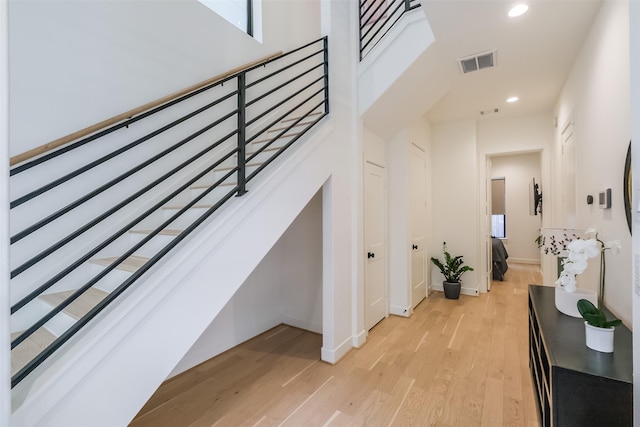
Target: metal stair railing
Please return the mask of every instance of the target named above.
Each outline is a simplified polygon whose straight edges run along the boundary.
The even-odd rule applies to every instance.
[[[53,144],[55,150],[23,156],[10,171],[11,270],[11,296],[12,360],[12,388],[23,380],[203,223],[208,220],[233,196],[242,196],[259,173],[329,114],[328,39],[323,37],[289,52],[265,60],[155,105],[69,141]],[[29,340],[38,336],[52,336],[42,348],[34,350]],[[90,293],[94,301],[84,301]]]
[[[420,0],[360,0],[359,13],[359,54],[361,60],[378,44],[402,16],[406,13],[421,6]]]

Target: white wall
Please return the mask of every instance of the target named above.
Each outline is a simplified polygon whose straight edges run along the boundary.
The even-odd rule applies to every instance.
[[[492,178],[505,178],[505,186],[506,237],[504,244],[509,256],[508,262],[540,263],[540,252],[535,241],[541,227],[541,215],[532,216],[529,212],[529,187],[533,177],[537,182],[541,182],[541,171],[540,152],[526,154],[492,157],[491,174]],[[496,197],[496,193],[491,196]]]
[[[322,1],[322,33],[328,35],[330,56],[329,65],[331,88],[330,94],[331,112],[335,125],[333,136],[341,145],[333,154],[335,172],[323,188],[323,257],[325,261],[323,272],[323,341],[322,360],[335,363],[353,347],[361,345],[365,339],[363,307],[363,289],[359,265],[358,225],[360,218],[358,190],[361,184],[362,150],[357,121],[356,90],[354,86],[357,62],[356,22],[357,4],[353,2]]]
[[[410,156],[412,144],[418,146],[427,153],[430,145],[430,127],[428,122],[421,118],[397,133],[386,145],[386,156],[389,162],[388,173],[388,205],[389,277],[390,289],[389,298],[391,314],[408,316],[412,313],[411,290],[411,255],[410,244],[411,240],[410,205]],[[424,218],[424,229],[427,230],[427,218]]]
[[[552,180],[551,175],[551,154],[554,137],[554,122],[552,112],[542,112],[525,116],[505,118],[495,118],[482,120],[477,122],[478,142],[478,179],[483,183],[486,175],[486,158],[501,155],[510,155],[534,152],[540,153],[541,165],[540,187],[543,194],[543,212],[541,216],[542,226],[549,226],[551,222],[551,208],[550,197]],[[479,189],[479,203],[478,216],[483,219],[485,210],[486,190],[482,184]],[[481,266],[483,278],[486,273],[486,248],[483,244],[480,249],[482,262]],[[555,270],[555,265],[544,258],[541,259],[543,272],[550,271],[552,266]],[[553,280],[545,274],[543,283],[548,283]],[[486,283],[483,283],[482,290],[486,292]],[[484,227],[484,223],[480,222],[479,227]]]
[[[195,0],[169,1],[63,1],[18,1],[9,2],[10,104],[10,156],[18,154],[201,81],[279,50],[288,50],[320,37],[320,1],[263,1],[264,43],[259,43]]]
[[[474,295],[481,286],[480,241],[478,207],[479,182],[476,151],[477,147],[476,123],[472,118],[442,123],[432,124],[431,169],[432,193],[432,233],[429,239],[429,257],[437,257],[442,259],[442,242],[446,242],[448,251],[453,255],[462,255],[466,264],[475,269],[462,276],[462,292]],[[437,269],[432,268],[431,272],[432,288],[439,289],[444,278]]]
[[[7,2],[0,2],[0,144],[0,175],[6,177],[9,173],[8,166],[9,162],[8,147],[9,138],[8,125],[8,59]],[[10,418],[10,343],[9,322],[4,321],[10,316],[10,290],[8,286],[2,286],[0,293],[0,319],[2,319],[0,331],[0,425],[8,427]],[[0,203],[3,207],[3,213],[0,217],[0,276],[5,284],[9,282],[8,231],[8,215],[4,214],[5,210],[9,203],[8,190],[8,180],[2,179],[0,183]]]
[[[180,362],[169,376],[173,376],[211,358],[281,323],[298,327],[318,333],[322,333],[322,193],[318,192],[280,238]]]
[[[605,305],[628,325],[632,323],[632,308],[629,296],[632,291],[631,240],[625,217],[623,198],[623,174],[626,152],[631,137],[630,132],[629,15],[627,2],[610,1],[604,2],[565,84],[557,104],[556,113],[559,124],[565,123],[572,113],[575,118],[577,160],[576,183],[577,196],[576,219],[578,228],[586,228],[593,225],[599,230],[599,237],[604,240],[619,239],[623,248],[619,255],[607,254]],[[585,200],[588,194],[594,195],[606,188],[612,188],[612,208],[607,210],[599,209],[597,204],[587,205]],[[597,288],[597,273],[592,278],[596,283],[584,287]],[[562,228],[562,222],[553,225]],[[560,203],[556,196],[552,202]],[[555,142],[559,145],[559,135]]]
[[[632,170],[640,171],[640,156],[636,153],[640,153],[640,2],[633,0],[630,4],[630,57],[631,115],[632,152],[636,154],[632,155]],[[633,335],[634,385],[634,425],[640,425],[640,334],[636,333]],[[634,279],[634,285],[629,295],[632,301],[633,327],[636,331],[640,331],[640,292],[638,288],[639,283]],[[633,251],[633,260],[640,256],[640,215],[637,209],[632,209],[632,215],[633,239],[632,243]],[[640,185],[640,174],[634,174],[632,187],[634,200],[639,193]],[[636,261],[633,269],[637,272],[640,267]]]

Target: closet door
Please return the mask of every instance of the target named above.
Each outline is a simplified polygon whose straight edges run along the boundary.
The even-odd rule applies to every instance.
[[[425,262],[426,252],[425,248],[426,236],[426,163],[424,150],[412,144],[411,146],[410,175],[410,210],[409,214],[410,218],[411,287],[411,306],[414,307],[426,297],[427,290],[426,283],[426,266]]]
[[[386,192],[385,168],[366,162],[365,167],[364,192],[364,243],[365,253],[364,260],[365,328],[370,329],[387,315],[387,285],[386,240]]]

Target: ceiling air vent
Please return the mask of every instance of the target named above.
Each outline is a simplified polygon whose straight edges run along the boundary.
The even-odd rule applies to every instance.
[[[466,74],[467,73],[487,68],[495,67],[495,50],[488,52],[482,53],[460,59],[458,60],[461,71]]]
[[[497,108],[493,108],[495,109],[492,109],[480,111],[480,115],[482,116],[491,114],[495,114],[499,112],[499,109]]]

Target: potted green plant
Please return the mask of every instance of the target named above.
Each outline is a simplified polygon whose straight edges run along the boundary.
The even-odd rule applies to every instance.
[[[453,256],[447,251],[446,242],[443,242],[444,263],[437,258],[431,256],[431,260],[435,266],[436,265],[445,278],[443,286],[445,297],[449,299],[458,299],[460,294],[461,286],[460,278],[466,271],[473,271],[472,267],[464,265],[463,255]]]
[[[614,334],[615,326],[621,325],[621,320],[615,319],[607,321],[606,316],[603,311],[595,306],[591,301],[584,299],[580,299],[577,303],[577,307],[585,322],[585,334],[587,347],[597,351],[608,353],[613,352],[614,346]]]

